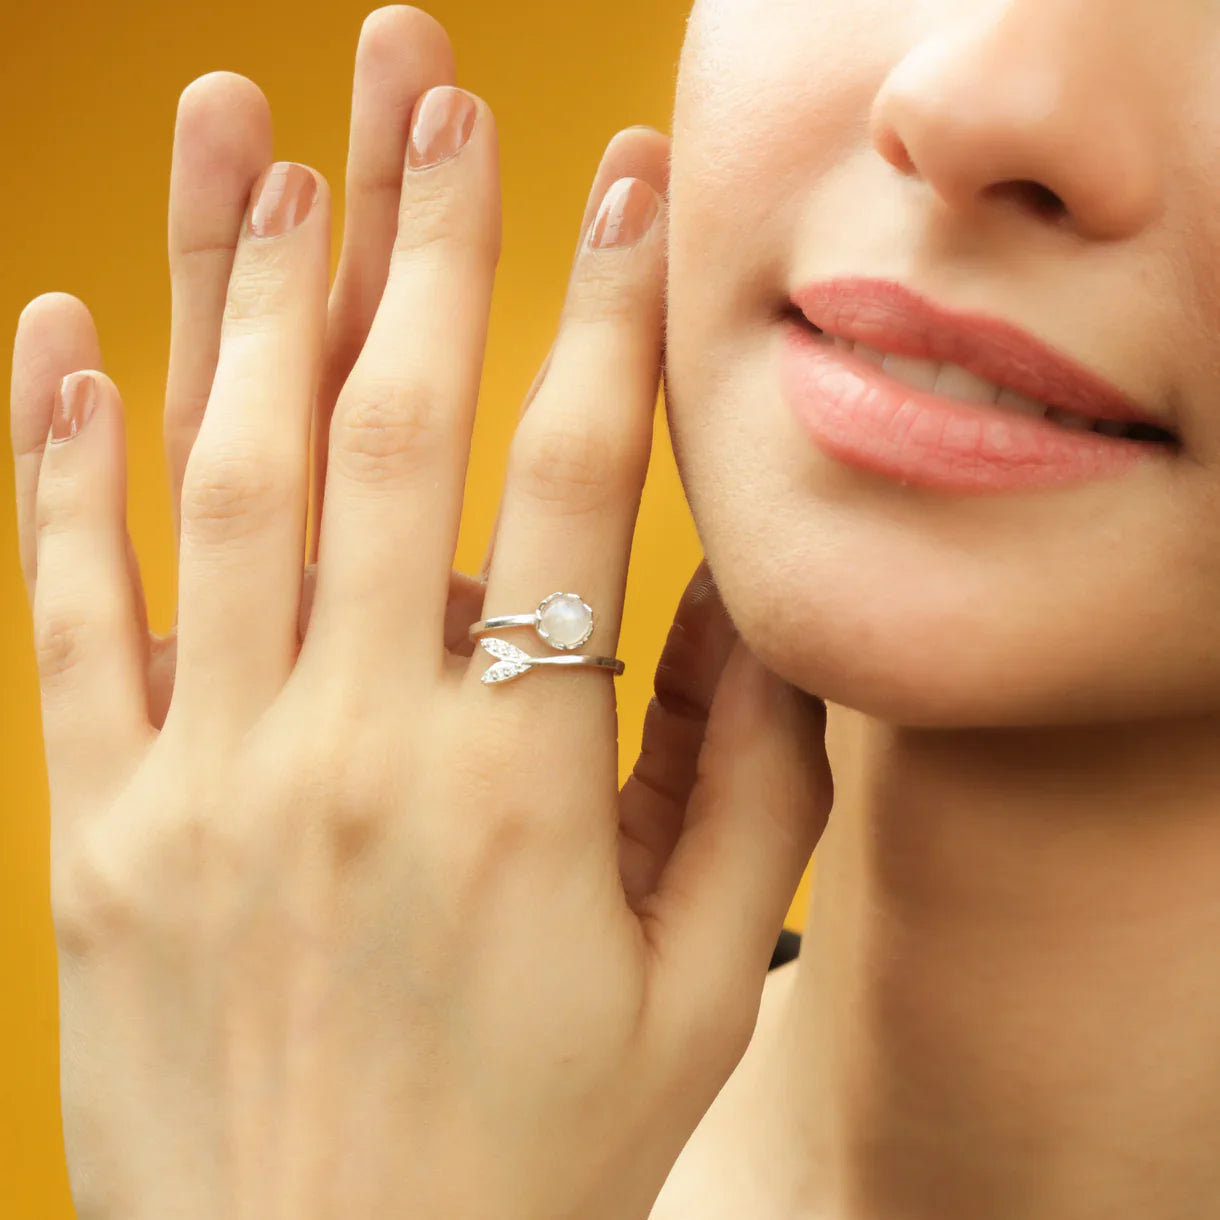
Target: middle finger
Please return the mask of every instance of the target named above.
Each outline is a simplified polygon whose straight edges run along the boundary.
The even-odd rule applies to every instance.
[[[346,177],[342,244],[328,311],[328,323],[314,424],[313,451],[313,529],[310,545],[310,562],[317,562],[318,524],[323,508],[329,428],[335,404],[367,337],[384,289],[397,225],[408,126],[417,101],[428,88],[454,81],[454,57],[445,29],[428,13],[408,5],[390,5],[375,10],[364,20],[356,53]]]
[[[416,105],[404,173],[398,226],[387,284],[366,342],[336,403],[330,430],[324,504],[319,528],[317,588],[304,650],[321,637],[359,672],[382,667],[395,651],[440,668],[447,594],[501,238],[495,121],[485,103],[462,90],[443,85],[427,92]]]

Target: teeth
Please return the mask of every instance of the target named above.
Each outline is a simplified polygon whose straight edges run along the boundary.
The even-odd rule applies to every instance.
[[[1037,418],[1045,417],[1048,412],[1047,405],[1010,389],[1003,388],[996,401],[996,405],[1018,413]]]
[[[925,391],[934,389],[941,366],[938,362],[890,354],[884,354],[881,367],[884,371],[898,380],[916,389]]]
[[[960,367],[952,364],[943,364],[939,367],[934,386],[936,392],[946,396],[964,401],[994,404],[997,400],[1000,390],[999,386]]]
[[[932,391],[957,400],[997,406],[1008,411],[1036,418],[1044,418],[1070,430],[1083,431],[1091,430],[1112,437],[1126,436],[1130,431],[1130,425],[1117,421],[1101,420],[1047,405],[1010,389],[1002,387],[953,364],[889,354],[840,337],[823,334],[821,339],[844,351],[853,352],[862,359],[879,366],[888,374],[917,390]]]

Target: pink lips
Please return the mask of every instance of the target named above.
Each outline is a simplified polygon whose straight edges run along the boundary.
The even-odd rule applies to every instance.
[[[1116,474],[1141,461],[1166,456],[1166,445],[1068,429],[1049,421],[917,390],[887,375],[879,366],[834,346],[801,321],[793,319],[782,340],[781,380],[795,415],[820,447],[845,463],[927,488],[968,492],[1050,485]],[[955,363],[982,377],[1048,404],[1101,419],[1166,426],[1110,384],[1012,325],[997,319],[944,310],[893,281],[843,279],[814,283],[793,296],[811,326],[889,353]]]

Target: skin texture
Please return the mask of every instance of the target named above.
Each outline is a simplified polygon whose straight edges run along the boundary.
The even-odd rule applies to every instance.
[[[124,513],[123,403],[117,386],[99,370],[92,417],[65,437],[56,392],[102,364],[97,334],[84,302],[49,292],[21,312],[14,347],[11,420],[22,558],[31,603],[51,801],[51,911],[59,957],[61,1100],[72,1197],[81,1220],[377,1217],[518,1220],[630,1220],[647,1214],[677,1156],[750,1042],[775,937],[832,804],[823,703],[777,678],[739,641],[704,565],[694,573],[660,661],[637,767],[620,791],[614,683],[607,675],[545,666],[496,688],[481,681],[492,659],[465,638],[474,618],[523,611],[557,588],[579,590],[595,609],[586,652],[613,656],[662,363],[668,143],[658,131],[630,128],[610,142],[591,188],[558,334],[510,444],[501,514],[479,578],[451,570],[500,229],[496,124],[484,101],[467,94],[469,143],[421,166],[419,130],[437,131],[434,86],[450,84],[454,58],[443,29],[420,9],[390,5],[365,21],[357,50],[347,188],[349,221],[336,284],[329,285],[330,186],[298,165],[313,193],[290,232],[249,234],[244,220],[270,155],[268,103],[253,81],[220,71],[190,83],[179,102],[171,177],[170,256],[174,314],[164,426],[179,550],[178,623],[165,640],[151,636]],[[304,552],[311,489],[320,524],[316,555]],[[326,471],[310,489],[310,446],[324,450]],[[516,630],[509,641],[545,657],[541,644]],[[642,225],[613,210],[629,194]],[[549,952],[559,926],[573,952]]]
[[[676,99],[669,218],[668,400],[680,464],[716,583],[748,649],[797,688],[830,698],[862,765],[836,781],[852,817],[830,818],[800,960],[769,979],[753,1038],[664,1183],[654,1219],[1089,1220],[1116,1214],[1211,1220],[1220,1199],[1220,998],[1216,719],[1220,696],[1220,423],[1216,414],[1214,241],[1217,17],[1204,6],[1117,0],[1013,0],[1009,4],[715,0],[694,7]],[[491,1077],[513,1104],[480,1166],[460,1115],[447,1114],[423,1183],[444,1214],[504,1216],[505,1190],[550,1181],[564,1196],[522,1207],[534,1219],[629,1179],[620,1220],[657,1185],[750,1027],[767,946],[831,796],[815,709],[796,700],[759,738],[780,752],[718,751],[749,770],[746,847],[770,844],[773,862],[730,896],[712,885],[670,972],[672,1013],[716,1011],[705,991],[714,964],[732,1029],[709,1031],[717,1055],[684,1045],[706,1075],[658,1087],[604,1167],[579,1160],[624,1129],[622,1109],[563,1111],[536,1070],[505,1074],[495,1052],[522,958],[557,911],[515,924],[505,917],[542,893],[563,895],[565,920],[591,912],[584,963],[618,962],[615,999],[637,965],[574,877],[575,835],[564,852],[527,815],[506,825],[433,799],[434,828],[462,815],[468,863],[491,873],[497,835],[536,849],[481,927],[511,927],[484,982],[456,1012],[420,1003],[338,1023],[280,1112],[326,1112],[329,1128],[298,1120],[275,1176],[208,1158],[190,1126],[135,1121],[171,1111],[157,1084],[239,1115],[238,1137],[268,1129],[264,1112],[207,1092],[227,1079],[205,1055],[182,1064],[182,995],[216,994],[188,970],[232,959],[232,939],[184,941],[200,903],[166,862],[204,843],[213,893],[300,833],[298,789],[265,787],[263,809],[234,805],[221,833],[194,807],[164,801],[222,771],[224,711],[199,673],[219,673],[245,716],[251,680],[268,700],[296,645],[285,623],[350,650],[328,671],[319,645],[313,674],[345,677],[381,649],[342,627],[342,580],[324,597],[325,552],[277,604],[275,649],[197,651],[190,697],[177,695],[178,637],[149,639],[133,585],[130,625],[94,621],[98,584],[134,567],[122,530],[118,393],[77,440],[43,451],[54,387],[64,373],[101,364],[85,305],[53,293],[23,313],[15,352],[13,414],[22,545],[45,683],[65,1038],[65,1127],[81,1215],[166,1215],[192,1180],[228,1214],[383,1213],[419,1129],[437,1130],[435,1103],[398,1131],[390,1168],[366,1142],[318,1194],[314,1153],[337,1147],[334,1100],[354,1074],[403,1051],[402,1029],[425,1019],[442,1050],[446,1020],[488,1025],[460,1080],[433,1079],[430,1102]],[[788,292],[808,279],[842,272],[895,277],[945,302],[1018,321],[1139,394],[1173,405],[1188,448],[1174,471],[990,500],[926,496],[835,466],[797,433],[778,396],[771,351]],[[172,483],[199,510],[199,443],[225,438],[210,403],[239,223],[253,179],[270,158],[267,104],[251,81],[217,72],[182,95],[171,200],[175,322],[165,428]],[[399,221],[397,193],[406,118],[423,87],[450,80],[453,58],[441,31],[416,10],[394,6],[369,18],[358,55],[344,258],[328,302],[313,281],[322,435],[369,333]],[[681,828],[704,733],[735,638],[703,572],[678,614],[636,776],[618,801],[618,874],[633,910],[654,888]],[[284,1012],[258,1005],[268,966],[315,987],[317,957],[284,955],[299,927],[272,906],[262,911],[231,978],[230,1010],[204,1016],[245,1036],[224,1048],[246,1082],[261,1048],[281,1046]],[[626,1073],[638,1098],[642,1063],[621,1054],[622,1013],[598,992],[591,1008],[513,1008],[540,1048],[599,1017],[603,1052],[582,1080],[598,1098]],[[340,860],[370,838],[398,777],[360,790],[313,770]],[[429,607],[456,679],[464,631],[491,593],[437,565]],[[393,904],[315,867],[300,876],[380,917],[334,949],[346,983],[376,938],[401,936]],[[628,172],[665,189],[665,140],[637,130],[611,144],[591,196],[586,225],[610,181]],[[319,760],[282,702],[250,763],[266,785]],[[495,1159],[529,1096],[566,1138]],[[396,839],[383,893],[398,894],[426,844]],[[322,726],[353,708],[299,679],[300,705]],[[427,919],[468,927],[469,909],[417,908],[409,928],[423,962]],[[327,760],[348,777],[399,744],[368,736],[364,753]],[[397,959],[374,959],[367,987],[420,983]],[[553,996],[584,997],[605,972],[552,979]],[[157,732],[164,743],[134,789],[126,770]],[[756,785],[787,776],[779,823]],[[245,908],[212,914],[226,938],[252,923]],[[114,717],[116,676],[147,719]],[[537,406],[564,402],[563,382],[541,372]],[[368,1132],[369,1114],[339,1112],[342,1130]],[[529,1157],[574,1167],[566,1178],[538,1172]],[[726,948],[751,908],[750,947]],[[268,871],[247,901],[278,892]]]
[[[674,111],[666,388],[680,466],[709,563],[743,639],[783,677],[832,701],[831,730],[858,751],[859,769],[835,776],[840,800],[821,845],[802,955],[769,987],[773,1012],[671,1178],[654,1215],[862,1220],[1073,1220],[1121,1214],[1200,1220],[1220,1211],[1220,817],[1220,373],[1216,359],[1220,288],[1217,258],[1220,15],[1209,5],[1128,0],[767,0],[699,0],[691,15]],[[1090,484],[959,498],[914,489],[841,465],[808,442],[781,399],[774,351],[792,290],[840,273],[897,279],[943,304],[1011,320],[1174,416],[1185,445],[1179,458]]]
[[[1220,683],[1220,429],[1214,349],[1218,281],[1198,252],[1215,241],[1217,172],[1187,116],[1204,114],[1215,131],[1220,89],[1207,69],[1220,42],[1220,24],[1195,3],[1152,8],[1135,0],[903,3],[706,1],[693,11],[675,112],[668,377],[685,481],[703,541],[733,617],[780,672],[833,700],[898,724],[950,727],[1118,721],[1215,711]],[[1063,489],[986,497],[947,497],[846,470],[810,446],[778,393],[774,354],[779,315],[797,286],[840,273],[895,278],[950,306],[995,314],[1036,333],[1132,392],[1175,409],[1188,442],[1183,460]],[[1030,182],[1056,192],[1065,208],[1049,215],[1029,205]]]

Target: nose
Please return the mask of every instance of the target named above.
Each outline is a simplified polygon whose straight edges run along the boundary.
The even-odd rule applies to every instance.
[[[963,212],[1005,206],[1096,240],[1128,239],[1149,224],[1162,209],[1164,190],[1163,148],[1157,145],[1155,82],[1159,71],[1139,49],[1153,45],[1131,17],[1133,6],[1093,0],[1015,0],[986,15],[922,39],[893,69],[874,98],[869,130],[875,149],[902,173],[923,180],[949,208]]]

